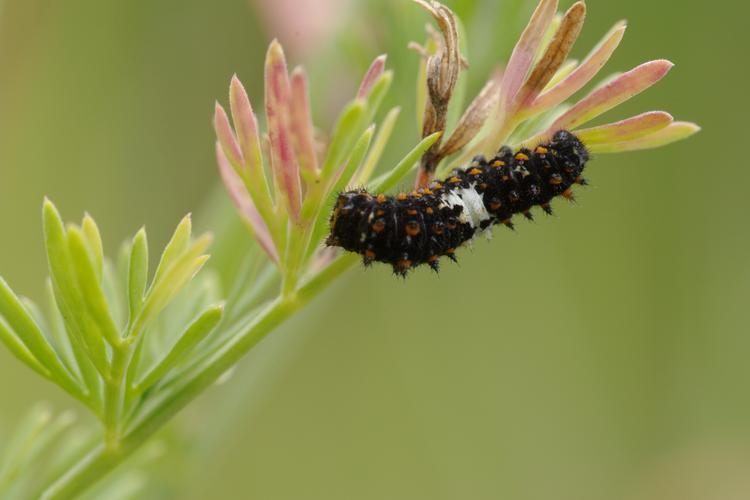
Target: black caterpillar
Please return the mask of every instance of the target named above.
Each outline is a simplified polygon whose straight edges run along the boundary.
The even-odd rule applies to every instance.
[[[363,190],[350,191],[339,194],[330,219],[330,234],[325,244],[361,254],[366,266],[375,261],[389,263],[393,266],[394,273],[405,276],[411,268],[427,263],[436,272],[439,267],[439,258],[444,255],[455,261],[454,250],[474,237],[477,232],[500,222],[513,230],[512,217],[519,213],[532,220],[530,209],[538,204],[548,214],[552,213],[549,201],[560,195],[572,199],[572,184],[587,184],[581,175],[589,156],[587,149],[573,133],[564,130],[555,133],[550,143],[540,145],[533,150],[523,149],[514,154],[510,147],[502,147],[491,161],[478,155],[466,169],[456,169],[445,181],[435,181],[428,187],[408,194],[402,193],[394,197],[381,194],[374,196]]]

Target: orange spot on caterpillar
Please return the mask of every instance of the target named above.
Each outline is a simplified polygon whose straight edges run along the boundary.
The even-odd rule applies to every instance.
[[[397,200],[401,201],[405,201],[407,198],[407,194],[402,192],[397,195]]]
[[[407,259],[403,259],[398,261],[397,262],[397,267],[401,270],[405,270],[409,269],[412,265],[412,261]]]
[[[382,194],[382,193],[377,196],[377,202],[381,204],[385,203],[387,199],[385,194]]]
[[[482,173],[482,170],[481,170],[477,168],[473,168],[467,173],[470,175],[474,176],[478,175]]]
[[[535,151],[536,153],[541,155],[545,155],[548,153],[548,149],[542,146],[538,146]]]
[[[417,236],[421,231],[420,227],[418,223],[414,221],[413,221],[409,223],[408,223],[405,228],[406,234],[413,237],[413,236]]]
[[[505,162],[501,160],[496,160],[492,162],[492,167],[499,168],[503,166],[505,166]]]
[[[384,231],[386,226],[385,222],[382,220],[376,220],[372,225],[372,230],[376,233],[380,233]]]
[[[530,159],[529,156],[523,153],[517,153],[515,157],[516,160],[521,161],[527,161]]]
[[[407,214],[410,215],[417,215],[418,213],[419,212],[415,209],[409,209],[408,211],[407,209]]]
[[[448,183],[455,184],[459,183],[461,182],[460,178],[456,176],[452,176],[448,181]]]

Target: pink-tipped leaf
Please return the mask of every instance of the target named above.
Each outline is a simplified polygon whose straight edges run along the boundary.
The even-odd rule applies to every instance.
[[[554,36],[528,78],[519,91],[514,101],[515,105],[523,107],[529,106],[548,84],[563,65],[580,33],[586,17],[586,4],[580,1],[574,4],[566,13],[561,20]]]
[[[357,98],[363,99],[367,97],[375,83],[380,77],[384,71],[387,56],[384,54],[375,58],[362,80],[361,84],[357,93]]]
[[[578,130],[574,133],[587,145],[624,142],[639,139],[659,131],[669,126],[674,120],[671,114],[661,111],[652,111],[646,113],[613,123],[591,128]]]
[[[505,71],[502,85],[503,101],[506,108],[510,105],[526,79],[530,68],[537,55],[542,41],[555,16],[558,4],[558,0],[541,0],[513,51]]]
[[[256,239],[263,249],[274,262],[278,262],[279,258],[277,250],[269,231],[268,227],[256,208],[246,189],[240,177],[231,166],[225,154],[221,145],[217,141],[216,150],[216,156],[221,178],[230,197],[242,218],[250,227]]]
[[[318,163],[315,146],[314,133],[309,97],[309,86],[307,76],[302,68],[298,67],[292,72],[291,81],[291,125],[295,148],[300,166],[304,174],[316,175],[318,171]]]
[[[263,169],[257,120],[253,110],[248,96],[244,87],[236,75],[231,78],[229,99],[231,112],[239,145],[244,159],[244,169],[239,173],[249,181],[257,182],[263,175]]]
[[[579,66],[568,75],[564,79],[536,98],[532,104],[523,110],[524,116],[532,116],[548,110],[560,104],[584,87],[593,77],[597,75],[610,58],[620,43],[624,35],[626,28],[625,23],[618,23],[604,38]]]
[[[673,122],[672,124],[658,131],[646,136],[631,141],[594,144],[589,147],[590,151],[594,153],[617,153],[652,149],[664,146],[687,138],[695,134],[701,130],[699,126],[693,123],[687,122]]]
[[[239,170],[243,164],[243,156],[236,138],[232,129],[226,112],[222,106],[217,102],[215,105],[214,124],[215,131],[218,140],[226,156],[234,168]]]
[[[271,149],[272,168],[277,187],[286,204],[291,218],[296,221],[299,217],[301,198],[301,187],[299,173],[299,165],[293,148],[291,126],[291,90],[285,57],[281,46],[275,39],[269,47],[266,58],[265,79],[266,108],[267,120]]]
[[[599,88],[575,105],[552,125],[550,130],[573,129],[597,117],[647,89],[664,77],[674,65],[668,60],[656,60],[641,65]]]

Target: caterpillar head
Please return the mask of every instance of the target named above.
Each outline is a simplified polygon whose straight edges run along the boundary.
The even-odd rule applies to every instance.
[[[582,168],[589,159],[589,153],[585,146],[576,135],[566,130],[560,130],[554,134],[551,145],[560,152],[564,152],[578,158],[578,167]]]
[[[330,218],[330,234],[325,243],[329,246],[339,246],[351,251],[355,246],[357,242],[351,240],[353,235],[358,233],[357,228],[363,215],[370,204],[371,196],[364,191],[359,190],[339,193]]]

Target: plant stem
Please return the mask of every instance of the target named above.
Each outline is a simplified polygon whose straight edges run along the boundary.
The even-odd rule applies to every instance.
[[[125,344],[113,348],[113,352],[112,363],[110,373],[110,378],[105,381],[105,397],[104,411],[105,441],[107,448],[116,448],[119,446],[121,414],[124,400],[125,382],[125,376],[129,362],[132,356],[133,349]]]
[[[217,380],[224,373],[233,366],[250,350],[278,326],[300,309],[358,260],[356,255],[348,254],[338,258],[325,269],[306,283],[291,297],[279,297],[257,316],[244,331],[208,360],[202,369],[179,386],[133,426],[115,448],[100,446],[94,449],[75,466],[46,489],[41,498],[45,500],[66,500],[74,498],[108,473],[135,451],[168,422],[183,408]]]

